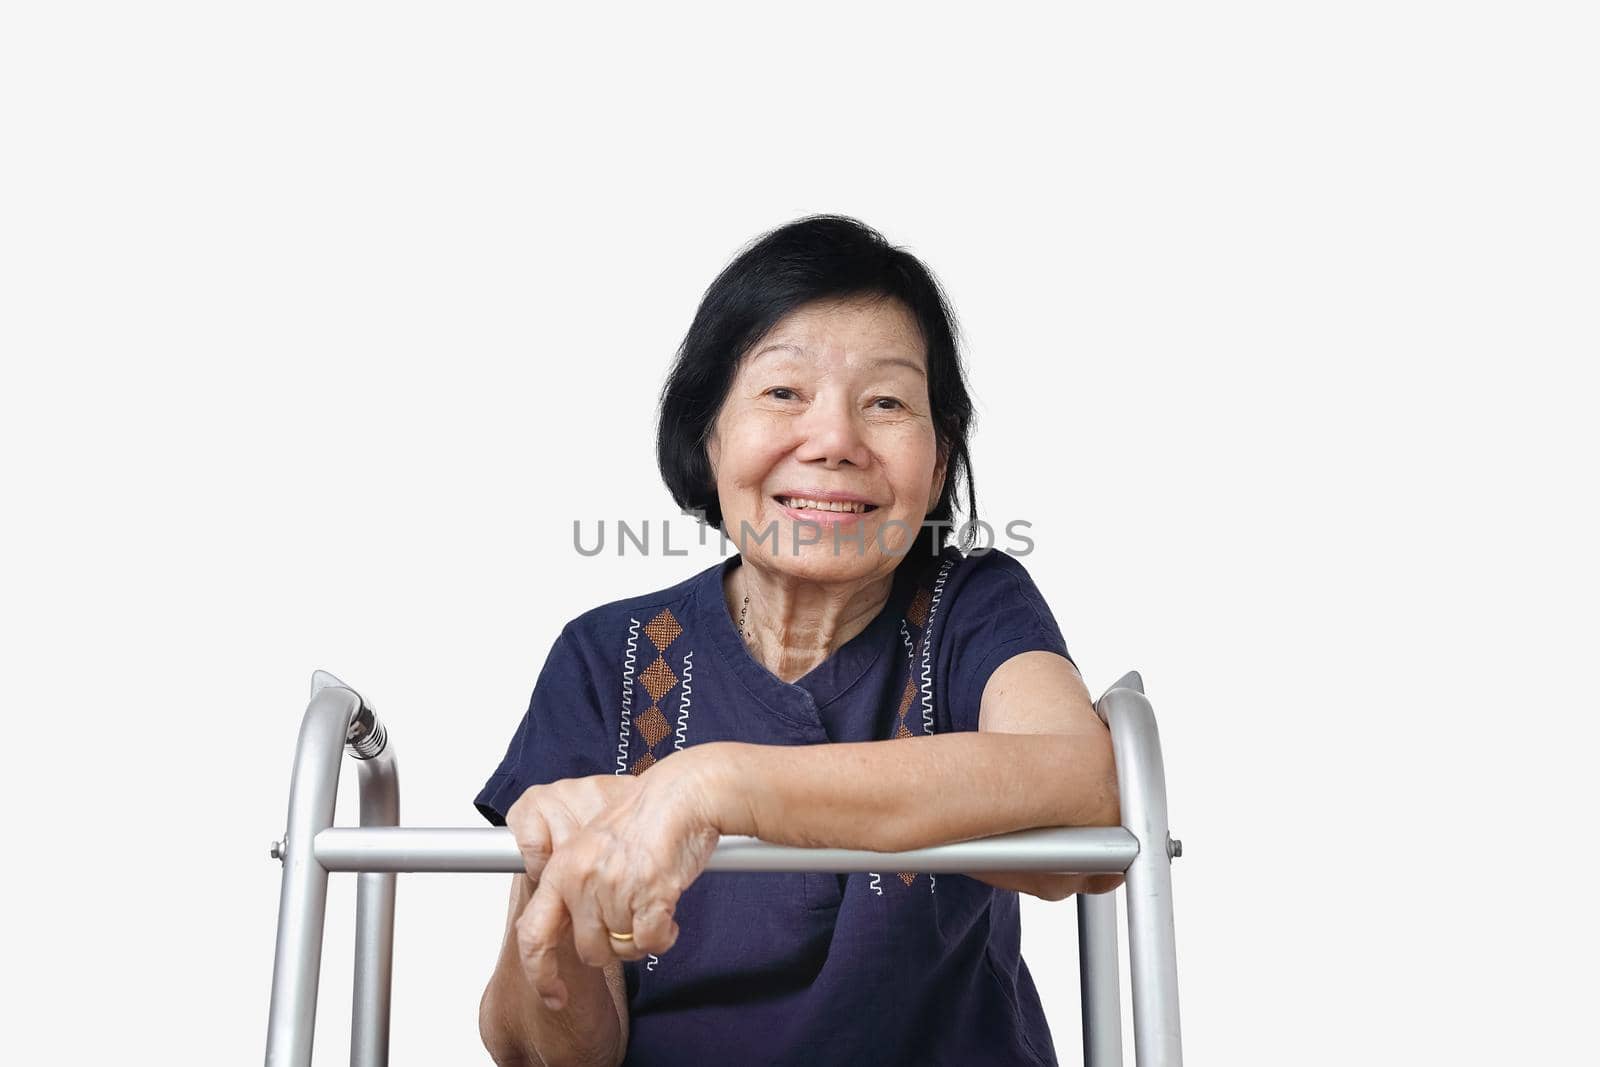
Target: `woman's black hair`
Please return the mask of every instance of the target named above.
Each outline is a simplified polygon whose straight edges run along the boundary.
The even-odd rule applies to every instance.
[[[667,377],[660,399],[657,450],[661,475],[678,506],[721,528],[723,518],[706,446],[742,356],[785,315],[816,300],[881,297],[900,300],[914,316],[926,345],[929,398],[939,452],[948,459],[942,494],[926,520],[952,524],[956,485],[963,476],[967,486],[968,519],[957,541],[966,550],[975,538],[977,507],[967,442],[974,416],[958,349],[956,321],[937,279],[914,255],[892,245],[877,231],[850,217],[823,214],[802,218],[762,235],[740,252],[708,287]],[[904,558],[926,561],[944,545],[942,528],[924,524]]]

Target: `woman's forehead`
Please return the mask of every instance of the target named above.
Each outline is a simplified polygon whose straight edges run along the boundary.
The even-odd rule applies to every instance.
[[[847,350],[826,346],[821,350],[786,342],[777,342],[760,346],[749,358],[746,365],[748,370],[755,371],[792,363],[836,365],[846,368],[874,372],[904,372],[922,378],[927,376],[920,348],[913,350],[895,347],[889,349]]]
[[[822,361],[905,368],[925,375],[926,359],[925,347],[915,318],[900,301],[891,299],[813,302],[786,315],[753,345],[745,362],[750,367],[785,361]]]

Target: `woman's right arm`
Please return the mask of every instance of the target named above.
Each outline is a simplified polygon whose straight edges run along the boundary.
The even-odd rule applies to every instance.
[[[480,1003],[479,1026],[482,1039],[494,1062],[502,1067],[615,1067],[621,1063],[628,1043],[628,1008],[621,962],[597,969],[583,963],[569,937],[556,956],[569,993],[567,1005],[558,1012],[546,1009],[521,968],[518,949],[517,922],[533,895],[534,883],[525,874],[513,877],[505,935],[497,965]]]

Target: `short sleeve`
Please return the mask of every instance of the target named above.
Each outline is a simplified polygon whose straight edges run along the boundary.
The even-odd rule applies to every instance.
[[[970,570],[955,597],[939,644],[946,650],[947,680],[952,728],[957,731],[977,731],[983,692],[993,672],[1009,659],[1024,652],[1045,650],[1072,660],[1056,619],[1025,567],[1012,556],[996,549],[965,561]]]
[[[518,726],[499,765],[473,801],[478,811],[492,824],[503,827],[507,810],[529,787],[562,779],[611,772],[606,759],[610,748],[608,730],[591,674],[584,661],[570,623],[554,643],[536,682],[527,711]]]

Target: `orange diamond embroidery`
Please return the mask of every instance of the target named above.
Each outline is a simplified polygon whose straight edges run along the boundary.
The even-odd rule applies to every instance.
[[[649,747],[653,749],[670,731],[669,724],[658,705],[652,704],[646,711],[639,716],[636,722]]]
[[[898,725],[894,736],[899,739],[915,736],[906,724],[906,716],[911,706],[915,688],[913,678],[908,674],[906,685],[903,691],[898,710]]]
[[[677,678],[667,664],[664,658],[659,655],[640,675],[641,680],[654,701],[659,702],[662,696],[676,684]]]
[[[926,621],[931,604],[931,594],[927,587],[920,587],[915,594],[907,609],[907,618],[919,628],[923,627]]]
[[[644,626],[644,630],[659,651],[664,652],[674,639],[684,631],[669,609],[664,609]]]
[[[908,674],[907,682],[902,694],[898,710],[898,717],[903,721],[911,705],[915,688],[913,678]]]
[[[646,752],[640,759],[633,764],[630,770],[633,775],[638,776],[651,767],[657,761],[650,753]]]

